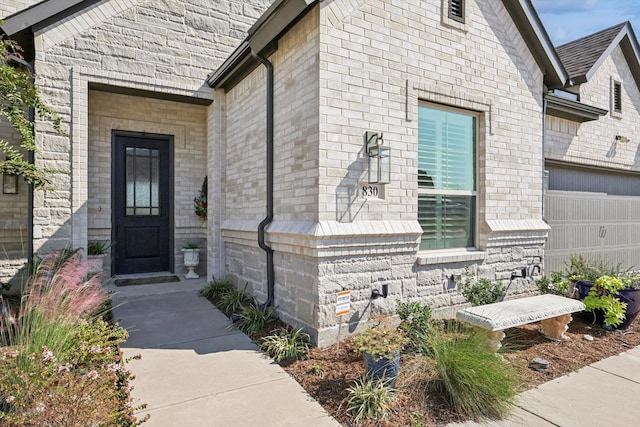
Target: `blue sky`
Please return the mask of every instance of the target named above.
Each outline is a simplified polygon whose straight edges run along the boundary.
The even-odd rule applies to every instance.
[[[637,37],[640,37],[640,0],[531,0],[541,20],[554,45],[558,46],[565,43],[610,27],[626,21],[630,21]]]

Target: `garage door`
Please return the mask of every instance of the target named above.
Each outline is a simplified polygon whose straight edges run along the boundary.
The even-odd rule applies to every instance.
[[[613,264],[622,263],[623,266],[640,268],[640,176],[597,170],[585,170],[567,167],[549,168],[549,189],[545,198],[545,216],[551,228],[545,250],[545,269],[547,273],[564,270],[564,262],[574,253],[595,258],[601,257]]]

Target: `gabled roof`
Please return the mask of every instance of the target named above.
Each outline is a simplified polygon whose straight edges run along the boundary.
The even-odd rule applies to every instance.
[[[258,61],[252,57],[252,51],[268,56],[277,49],[277,41],[289,28],[315,5],[316,0],[276,0],[249,31],[249,35],[244,41],[219,68],[208,76],[207,81],[210,87],[230,89],[249,73],[258,66]],[[536,62],[543,72],[545,84],[549,87],[563,87],[567,82],[568,76],[530,0],[502,0],[504,5],[533,55]]]
[[[529,49],[533,55],[536,62],[541,69],[544,75],[544,81],[548,88],[562,87],[566,85],[569,77],[562,62],[558,56],[548,35],[537,13],[530,0],[502,0],[504,5],[522,36]]]
[[[60,14],[65,13],[67,15],[96,2],[96,0],[44,0],[30,7],[20,11],[8,17],[6,17],[0,27],[7,36],[12,36],[17,33],[35,26],[54,17],[61,18]]]
[[[620,46],[629,65],[637,85],[640,87],[640,49],[635,35],[630,23],[628,21],[557,47],[556,50],[566,69],[574,83],[579,84],[589,81],[598,69],[611,54],[616,47]]]

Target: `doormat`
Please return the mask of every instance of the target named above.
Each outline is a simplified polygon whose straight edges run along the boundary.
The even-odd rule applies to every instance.
[[[156,276],[140,278],[122,279],[115,279],[115,286],[129,286],[150,284],[154,284],[175,282],[179,282],[180,278],[177,276],[174,275],[170,276]]]

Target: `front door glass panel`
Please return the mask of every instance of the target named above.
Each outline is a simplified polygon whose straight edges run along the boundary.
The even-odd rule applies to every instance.
[[[130,147],[126,147],[126,216],[156,216],[160,214],[159,188],[159,150],[147,148]]]

